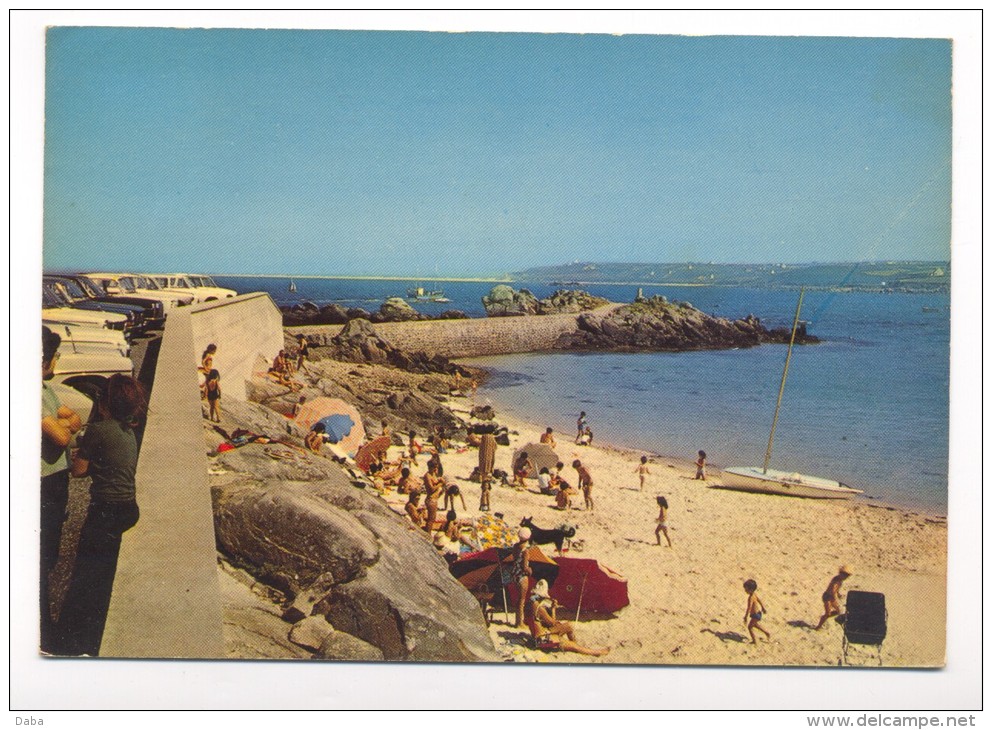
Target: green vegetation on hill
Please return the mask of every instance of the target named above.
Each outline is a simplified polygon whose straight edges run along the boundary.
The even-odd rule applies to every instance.
[[[790,288],[804,286],[811,288],[830,289],[912,291],[950,291],[950,262],[886,262],[785,264],[645,263],[602,263],[578,262],[561,265],[531,268],[514,274],[513,278],[519,283],[538,282],[559,285],[591,284],[600,283],[663,284],[690,286],[738,286],[762,288]]]

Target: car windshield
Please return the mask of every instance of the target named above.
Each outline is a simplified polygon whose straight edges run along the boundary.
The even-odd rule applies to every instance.
[[[203,287],[217,287],[216,283],[209,276],[201,275],[196,276],[190,276],[189,278],[196,286]]]
[[[183,277],[175,276],[170,278],[170,286],[173,288],[179,288],[186,289],[190,288],[190,283]]]
[[[45,282],[43,285],[43,308],[63,307],[67,304],[63,296],[59,294],[53,284],[49,282]]]
[[[136,291],[136,284],[131,277],[120,277],[117,281],[120,288],[122,292],[133,293]]]
[[[80,288],[86,292],[87,296],[92,297],[98,297],[105,296],[105,293],[99,285],[82,277],[73,280]]]
[[[89,298],[86,292],[82,289],[78,283],[70,279],[57,279],[57,285],[64,288],[68,293],[71,298],[78,300],[83,300]]]

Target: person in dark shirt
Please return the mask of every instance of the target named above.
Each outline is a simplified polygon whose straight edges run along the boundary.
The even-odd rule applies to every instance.
[[[131,376],[115,374],[107,380],[98,402],[99,420],[88,425],[73,456],[72,473],[75,477],[90,476],[92,480],[90,490],[91,502],[80,534],[75,565],[59,621],[62,654],[98,656],[116,571],[122,535],[137,523],[139,516],[136,494],[135,476],[138,452],[135,429],[144,418],[147,406],[144,388]]]

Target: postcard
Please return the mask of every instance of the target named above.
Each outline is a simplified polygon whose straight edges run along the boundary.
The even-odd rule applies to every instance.
[[[413,663],[465,671],[533,664],[557,683],[557,672],[699,668],[813,669],[844,682],[867,669],[942,669],[948,662],[948,506],[962,485],[949,482],[951,387],[952,212],[952,38],[885,36],[389,30],[55,24],[45,33],[41,507],[38,648],[43,668],[102,666],[104,658],[198,660],[389,677]]]

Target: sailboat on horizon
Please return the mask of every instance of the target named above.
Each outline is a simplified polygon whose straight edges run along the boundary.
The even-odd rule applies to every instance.
[[[772,447],[801,310],[804,293],[804,287],[800,292],[779,391],[772,425],[763,466],[738,466],[722,469],[723,478],[722,483],[712,487],[759,493],[775,494],[818,499],[847,499],[864,492],[848,486],[838,481],[796,473],[791,473],[767,468],[771,458]]]
[[[294,293],[298,290],[297,289],[295,282],[293,279],[291,279],[288,288],[289,293]]]

